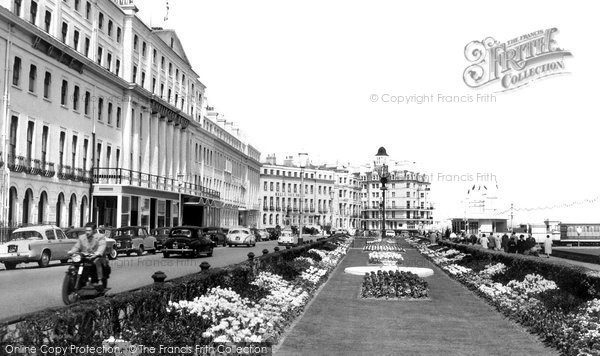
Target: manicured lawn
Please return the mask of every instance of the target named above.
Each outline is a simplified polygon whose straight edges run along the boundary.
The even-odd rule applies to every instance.
[[[410,249],[405,254],[405,266],[429,267],[434,269],[435,275],[426,279],[430,287],[430,300],[412,301],[362,300],[359,295],[362,277],[344,274],[344,267],[366,265],[368,253],[358,250],[351,250],[329,281],[298,323],[292,328],[283,342],[275,351],[277,355],[449,355],[556,355],[555,351],[546,347],[535,337],[516,324],[507,319],[464,287],[448,277],[422,257],[416,250]]]

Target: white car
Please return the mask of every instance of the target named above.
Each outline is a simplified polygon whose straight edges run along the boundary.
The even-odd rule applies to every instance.
[[[396,235],[395,231],[393,230],[386,230],[386,237],[395,237]]]
[[[68,251],[76,244],[76,239],[67,238],[62,229],[55,226],[47,225],[42,225],[38,226],[34,226],[19,228],[12,232],[8,241],[0,246],[0,262],[2,262],[7,270],[15,269],[17,264],[22,263],[37,262],[40,267],[47,267],[51,261],[56,260],[66,263],[69,258]]]
[[[294,246],[298,245],[298,236],[293,234],[291,230],[282,230],[280,235],[278,238],[278,245],[287,246]]]
[[[256,238],[254,234],[247,228],[232,228],[228,230],[227,238],[227,242],[228,246],[246,245],[250,247],[256,245]]]

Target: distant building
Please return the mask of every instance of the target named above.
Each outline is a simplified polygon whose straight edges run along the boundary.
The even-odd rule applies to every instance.
[[[451,219],[452,223],[452,231],[458,234],[462,232],[469,234],[496,233],[508,231],[507,219],[498,214],[498,188],[495,182],[487,185],[481,184],[476,184],[469,187],[464,203],[465,212],[463,217],[456,217]]]
[[[383,204],[385,204],[386,220],[385,230],[404,231],[429,230],[433,223],[433,213],[434,207],[429,198],[431,187],[430,177],[426,174],[410,170],[411,165],[407,165],[402,162],[390,162],[388,170],[390,175],[384,203],[382,199],[383,195],[381,189],[380,178],[376,170],[376,166],[380,165],[377,155],[373,164],[368,164],[360,168],[359,181],[361,188],[362,214],[361,218],[362,230],[381,230]]]
[[[294,162],[294,158],[290,156],[286,157],[282,164],[278,164],[275,155],[269,155],[261,169],[261,211],[262,217],[260,227],[274,227],[299,226],[302,214],[303,226],[317,226],[326,230],[342,228],[351,230],[359,228],[360,210],[360,186],[356,175],[352,173],[346,168],[340,167],[314,166],[309,164],[306,168],[302,169]],[[301,172],[304,172],[304,185],[303,202],[301,205],[301,183],[302,179]]]

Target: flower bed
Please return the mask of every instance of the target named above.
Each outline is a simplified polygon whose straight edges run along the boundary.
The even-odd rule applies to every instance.
[[[396,265],[401,265],[404,259],[400,253],[396,252],[380,252],[376,251],[374,252],[370,252],[368,258],[368,262],[371,264]]]
[[[364,276],[361,292],[361,298],[392,299],[396,298],[403,299],[419,299],[428,297],[429,293],[427,282],[426,282],[415,274],[408,272],[403,272],[393,271],[389,272],[383,271],[378,271],[377,273],[373,272]]]
[[[323,283],[327,275],[346,253],[350,242],[331,243],[336,239],[328,239],[256,257],[252,260],[183,277],[170,280],[164,283],[68,306],[40,312],[0,324],[0,343],[10,343],[24,345],[99,345],[105,339],[106,344],[181,345],[204,345],[220,335],[215,328],[226,318],[240,316],[240,314],[231,314],[215,320],[198,317],[186,308],[176,310],[174,305],[167,311],[169,301],[175,302],[188,301],[187,307],[197,298],[208,298],[199,300],[214,301],[229,298],[231,305],[238,302],[245,305],[242,318],[248,317],[255,307],[263,313],[262,320],[268,322],[267,313],[262,306],[276,305],[274,298],[281,298],[280,291],[259,284],[259,276],[276,275],[298,290],[298,288],[312,296],[318,286]],[[275,323],[272,329],[266,324],[240,324],[240,330],[248,329],[254,332],[243,337],[271,335],[275,338],[280,332],[304,307],[289,308],[276,315],[283,315],[284,323]],[[316,261],[315,253],[307,253],[311,249],[323,251],[325,256],[321,261]],[[203,333],[210,331],[215,337]],[[323,276],[321,269],[328,270]],[[304,303],[304,299],[294,295]]]
[[[555,348],[565,355],[600,355],[600,296],[599,281],[595,272],[585,271],[580,268],[557,264],[544,260],[495,252],[489,252],[450,243],[432,251],[427,243],[412,239],[411,244],[443,270],[481,296],[505,315],[525,326],[531,332],[540,336],[546,344]],[[455,263],[448,263],[440,259],[449,250],[459,251],[465,256]]]
[[[306,256],[299,256],[293,261],[297,263],[298,275],[291,280],[285,279],[283,275],[267,271],[260,272],[247,286],[257,288],[262,292],[245,297],[231,289],[218,286],[211,288],[206,294],[191,300],[183,300],[176,302],[169,301],[167,311],[173,319],[182,324],[197,324],[198,328],[190,329],[189,333],[201,336],[201,345],[209,345],[216,343],[263,343],[274,344],[285,329],[303,310],[318,288],[347,252],[350,243],[340,243],[336,249],[331,251],[312,249],[308,252],[321,256],[322,260],[318,261]],[[145,340],[137,339],[135,332],[128,337],[134,343],[141,343]]]
[[[377,251],[398,252],[405,252],[405,250],[397,245],[395,242],[387,242],[375,241],[377,242],[367,243],[363,248],[364,251]]]

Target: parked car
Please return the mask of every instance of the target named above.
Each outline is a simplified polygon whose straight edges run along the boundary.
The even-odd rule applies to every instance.
[[[255,246],[256,242],[255,236],[251,233],[250,229],[241,227],[239,228],[233,228],[229,229],[227,236],[227,243],[230,247],[236,245],[234,246],[240,245]]]
[[[262,229],[254,228],[252,229],[251,230],[254,235],[255,235],[256,239],[256,241],[265,241],[269,240],[269,235],[265,229]]]
[[[212,256],[214,247],[213,241],[207,236],[203,234],[202,228],[194,226],[183,226],[179,227],[175,227],[171,229],[168,240],[165,243],[163,250],[163,257],[168,258],[173,254],[188,255],[193,257],[197,257],[201,254],[206,254],[207,257]]]
[[[220,245],[225,246],[227,246],[227,241],[226,234],[222,228],[216,227],[206,227],[201,229],[203,234],[208,236],[213,242],[213,246],[216,247]]]
[[[278,245],[283,246],[297,246],[299,243],[299,239],[298,235],[293,234],[291,230],[283,229],[277,240],[278,241]]]
[[[69,258],[68,252],[76,242],[76,240],[68,238],[60,228],[50,225],[40,225],[18,228],[12,232],[7,242],[0,245],[0,262],[2,262],[7,270],[15,269],[19,263],[24,263],[37,262],[40,267],[47,267],[51,261],[58,260],[65,264]]]
[[[105,252],[109,259],[112,260],[116,259],[118,255],[117,251],[115,249],[116,240],[113,239],[105,235],[106,247]],[[68,238],[76,240],[81,236],[85,235],[85,228],[73,228],[65,231],[65,234]]]
[[[277,240],[280,234],[280,232],[278,229],[272,228],[267,228],[266,230],[269,235],[269,240]]]
[[[386,230],[386,237],[395,237],[396,235],[395,231],[393,230]]]
[[[151,235],[155,237],[157,241],[156,242],[156,250],[159,251],[163,248],[165,243],[168,239],[171,228],[169,227],[159,227],[161,228],[156,228],[151,231]]]
[[[118,254],[125,254],[128,256],[134,252],[140,257],[145,251],[147,251],[152,254],[156,252],[156,238],[148,234],[145,227],[137,226],[131,227],[124,227],[116,229],[112,231],[111,238],[116,239],[116,249]]]

